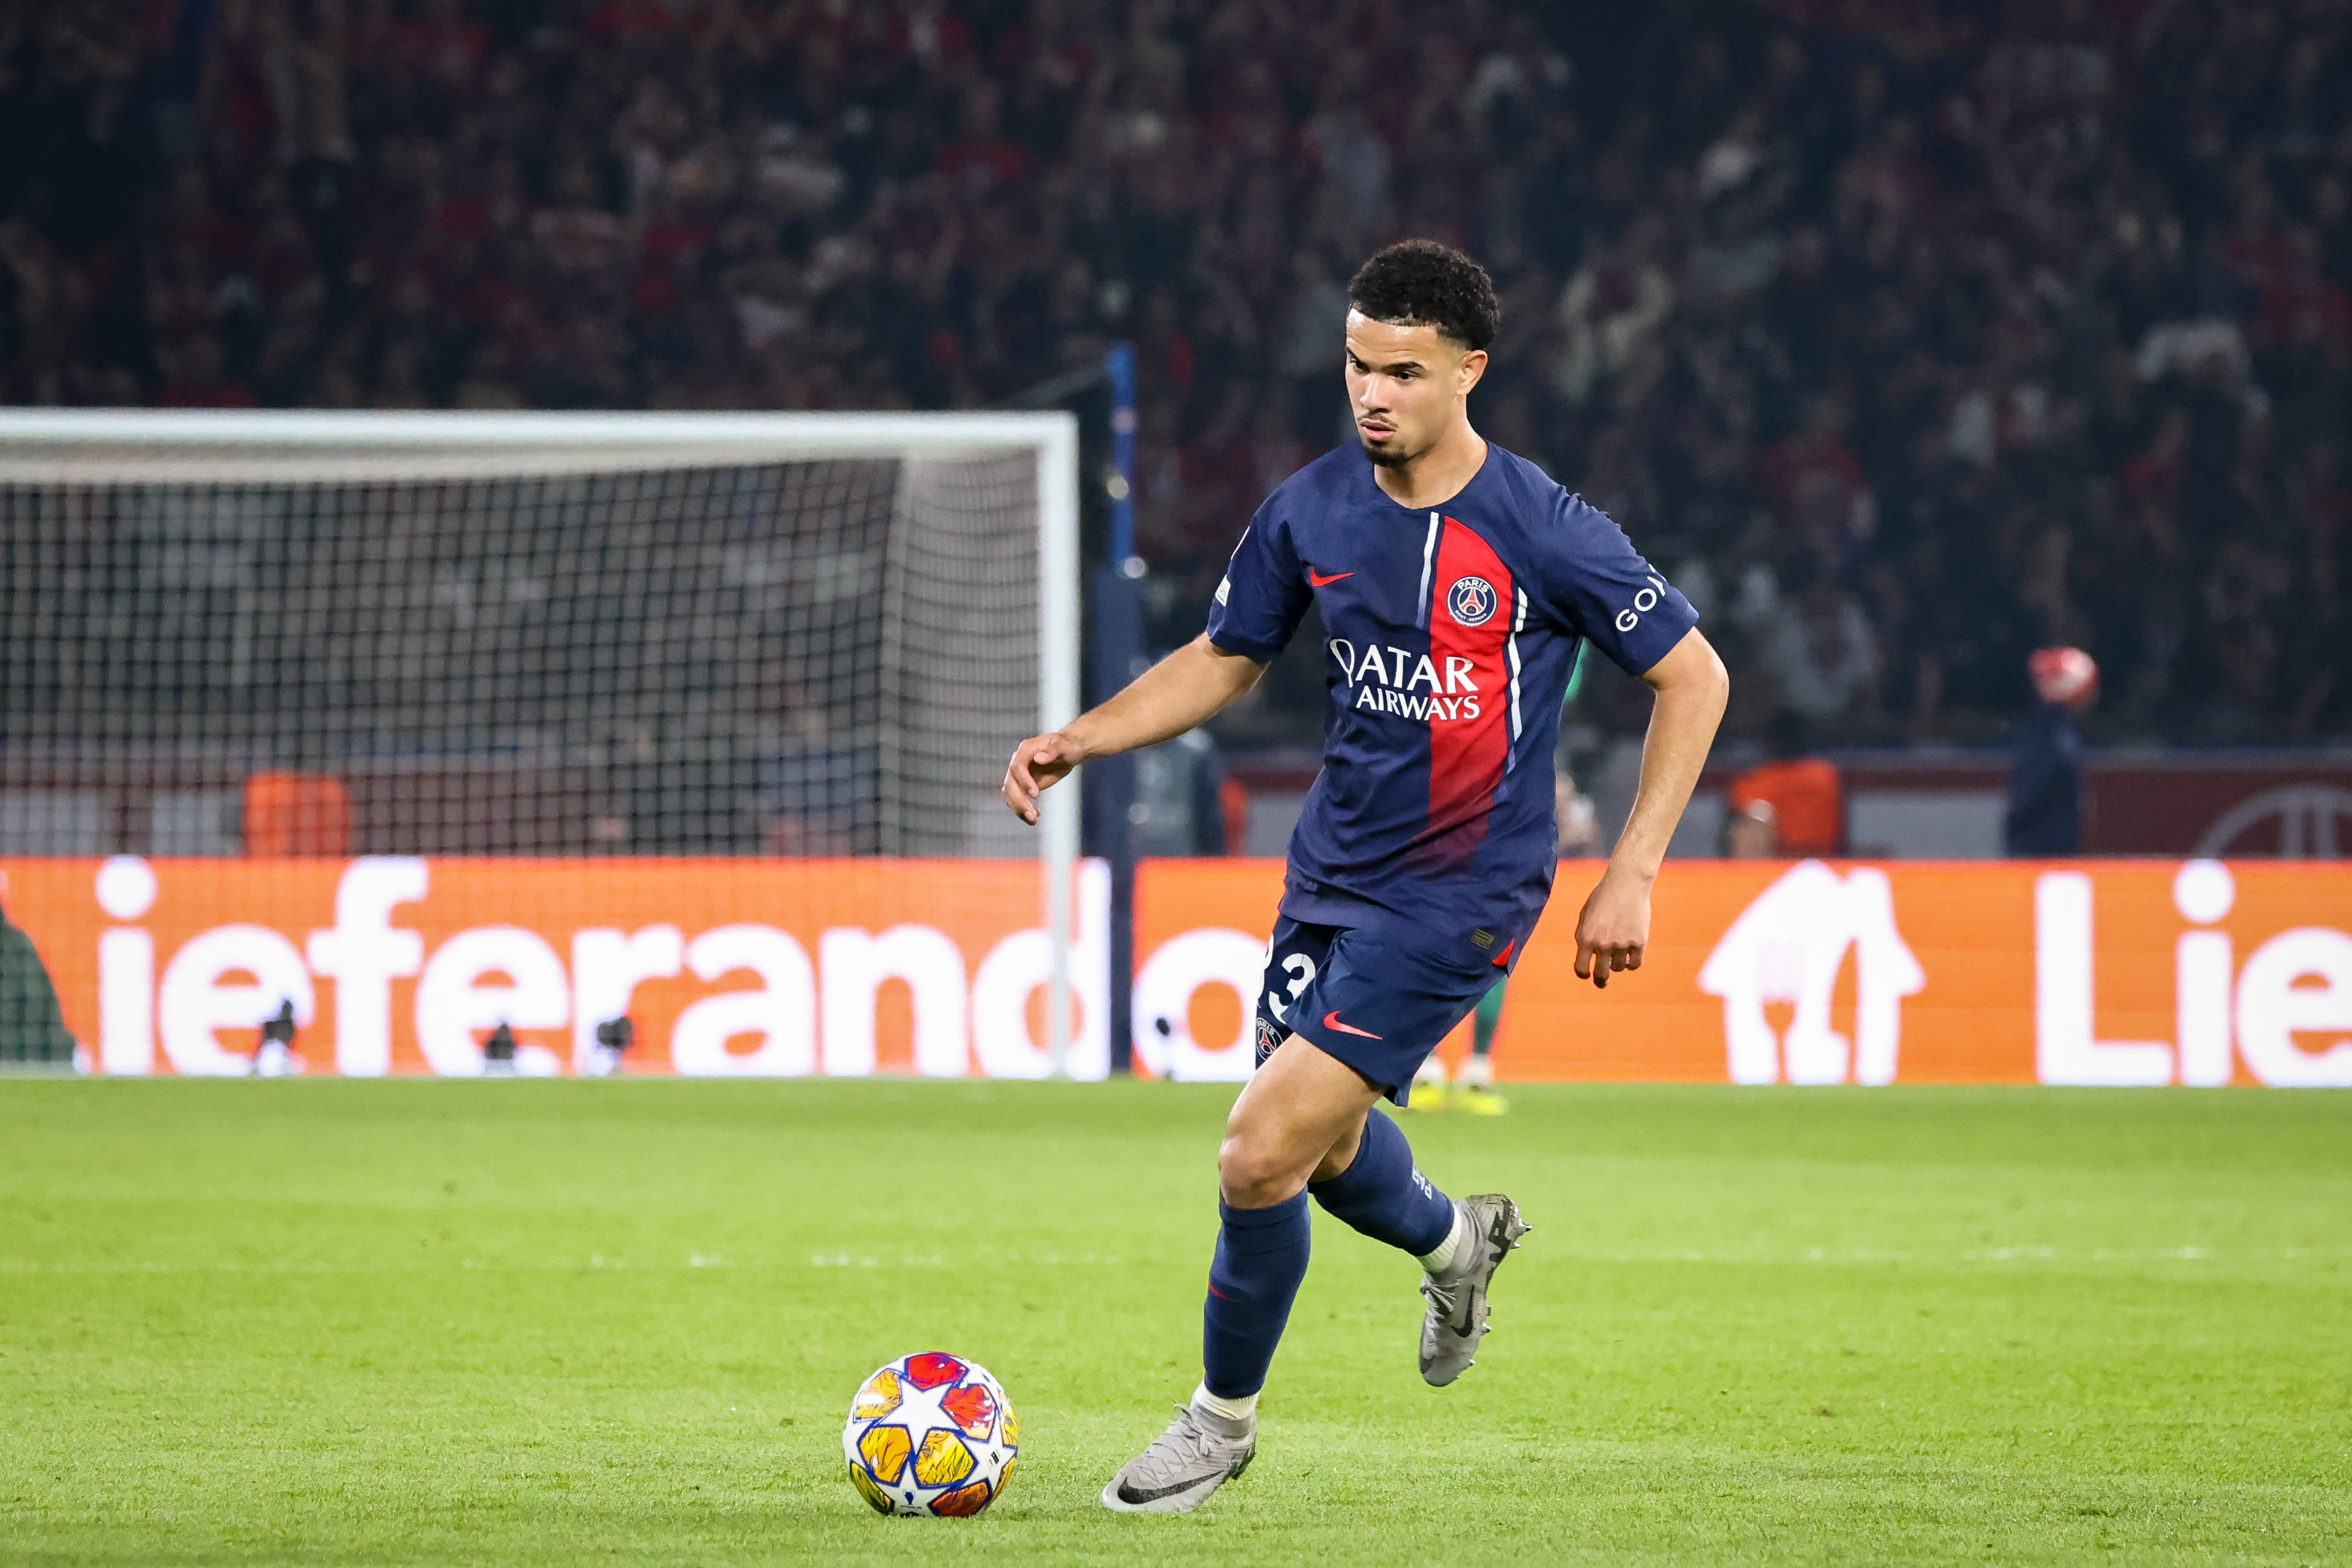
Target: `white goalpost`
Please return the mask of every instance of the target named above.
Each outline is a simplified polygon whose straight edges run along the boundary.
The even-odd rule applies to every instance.
[[[1039,858],[1052,956],[1045,1035],[1057,1077],[1070,1058],[1078,790],[1055,789],[1033,836],[995,798],[1011,745],[1076,715],[1079,682],[1077,427],[1070,414],[186,412],[11,409],[0,423],[0,856],[240,854],[225,805],[257,772],[331,773],[350,784],[349,853],[551,856],[595,854]]]

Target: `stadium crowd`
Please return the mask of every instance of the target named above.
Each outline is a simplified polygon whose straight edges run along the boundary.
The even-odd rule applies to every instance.
[[[1504,336],[1473,412],[1484,430],[1615,514],[1699,605],[1737,673],[1733,731],[1756,735],[1784,707],[1845,742],[1988,741],[2029,704],[2026,652],[2056,642],[2091,648],[2108,673],[2093,738],[2250,743],[2352,733],[2347,584],[2352,418],[2352,12],[2325,0],[1919,0],[1545,8],[1459,0],[28,0],[0,16],[0,390],[14,403],[330,406],[964,407],[988,405],[1130,337],[1141,362],[1139,534],[1176,622],[1195,610],[1256,500],[1346,431],[1335,371],[1348,272],[1380,242],[1410,233],[1448,239],[1486,262],[1505,300]],[[1299,679],[1272,683],[1272,707],[1312,699],[1312,652]]]

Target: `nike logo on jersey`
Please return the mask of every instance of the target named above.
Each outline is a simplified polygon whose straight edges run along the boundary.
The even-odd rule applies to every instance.
[[[1352,572],[1325,575],[1317,572],[1310,566],[1307,572],[1311,584],[1318,589],[1356,574]]]
[[[1348,1034],[1378,1040],[1383,1037],[1377,1035],[1346,1024],[1339,1019],[1338,1010],[1334,1009],[1328,1014],[1323,1021],[1325,1026]]]

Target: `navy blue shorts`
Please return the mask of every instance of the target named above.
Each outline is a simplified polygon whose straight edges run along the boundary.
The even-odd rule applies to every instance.
[[[1405,1103],[1414,1075],[1426,1057],[1507,973],[1507,968],[1456,937],[1441,949],[1435,939],[1419,940],[1410,929],[1304,923],[1282,915],[1276,926],[1256,1010],[1255,1055],[1260,1067],[1288,1034],[1297,1033]]]

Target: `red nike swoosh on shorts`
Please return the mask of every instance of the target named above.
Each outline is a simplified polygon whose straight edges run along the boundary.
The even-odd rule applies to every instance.
[[[1348,1025],[1340,1021],[1336,1008],[1328,1014],[1323,1021],[1325,1026],[1345,1033],[1372,1039],[1381,1039],[1381,1036]]]
[[[1353,572],[1325,575],[1318,573],[1309,566],[1308,574],[1312,586],[1319,588],[1353,575]]]

